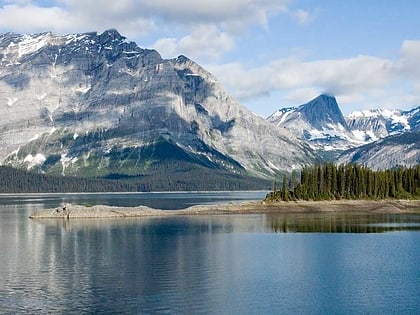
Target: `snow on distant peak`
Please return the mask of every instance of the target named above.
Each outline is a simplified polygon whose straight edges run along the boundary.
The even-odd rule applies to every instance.
[[[388,121],[392,125],[401,125],[404,129],[409,130],[410,128],[408,117],[400,110],[378,109],[369,110],[357,111],[351,113],[347,118],[355,120],[362,119],[382,119]]]
[[[34,156],[31,154],[27,155],[24,160],[24,162],[28,163],[27,169],[29,170],[35,166],[37,165],[41,165],[46,161],[46,157],[42,154],[39,153]]]
[[[360,111],[355,111],[349,114],[348,117],[348,118],[352,119],[357,118],[361,118],[365,117],[366,118],[371,117],[375,117],[378,115],[372,110],[364,110]]]
[[[25,35],[24,35],[22,40],[18,43],[18,58],[19,58],[25,55],[31,54],[39,50],[50,42],[52,35],[51,33],[45,33],[47,34]]]
[[[273,122],[276,124],[281,124],[282,121],[284,121],[288,114],[289,113],[294,111],[297,109],[294,107],[286,107],[278,110],[269,116],[267,118],[268,121]]]
[[[347,117],[351,119],[356,118],[361,118],[382,117],[387,119],[399,116],[402,114],[400,110],[379,109],[371,109],[369,110],[355,111],[349,114]]]
[[[70,34],[72,35],[67,35],[65,38],[66,42],[64,43],[67,45],[73,42],[78,42],[88,37],[88,34]]]

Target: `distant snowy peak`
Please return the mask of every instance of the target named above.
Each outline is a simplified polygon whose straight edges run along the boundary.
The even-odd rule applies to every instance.
[[[280,124],[285,121],[284,116],[288,116],[293,112],[298,112],[302,119],[318,128],[322,128],[324,123],[341,123],[344,127],[346,123],[337,103],[335,98],[331,96],[323,94],[314,99],[307,103],[301,105],[297,107],[291,107],[281,108],[266,119],[273,123]]]
[[[296,108],[294,107],[289,107],[287,108],[283,108],[278,110],[268,117],[267,118],[268,121],[274,124],[279,126],[286,120],[290,113],[296,112]]]
[[[358,111],[352,113],[347,116],[347,123],[352,132],[360,138],[368,142],[377,140],[389,136],[411,131],[415,131],[419,129],[420,121],[420,107],[418,107],[408,111],[383,109],[378,109]]]
[[[289,129],[296,135],[306,141],[314,148],[321,151],[337,151],[357,147],[393,135],[397,135],[402,133],[420,130],[420,107],[405,111],[399,110],[379,109],[356,111],[345,117],[342,113],[334,97],[326,95],[321,95],[305,104],[295,107],[281,108],[266,119],[278,126]]]
[[[336,101],[335,97],[328,95],[321,95],[305,104],[295,107],[281,108],[266,119],[279,127],[289,129],[292,133],[308,142],[309,145],[315,149],[326,151],[341,149],[342,150],[352,147],[351,143],[356,141],[348,127],[347,123]]]
[[[331,125],[341,125],[345,129],[347,129],[347,125],[343,115],[336,101],[335,97],[323,94],[314,99],[307,103],[299,106],[297,110],[301,113],[303,118],[313,126],[318,129],[322,129]]]
[[[401,115],[401,111],[399,110],[378,109],[373,109],[369,110],[355,111],[348,115],[348,118],[358,118],[362,117],[366,118],[375,117],[384,117],[388,118]]]
[[[410,127],[412,131],[420,131],[420,106],[419,106],[415,108],[414,108],[411,110],[410,110],[403,112],[408,118],[408,120]]]

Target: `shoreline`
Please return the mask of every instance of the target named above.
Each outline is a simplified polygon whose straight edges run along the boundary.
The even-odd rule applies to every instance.
[[[218,204],[200,205],[196,205],[180,210],[168,210],[156,209],[145,206],[129,207],[121,207],[101,205],[89,206],[69,204],[62,208],[56,208],[37,210],[32,213],[29,218],[34,219],[87,219],[110,218],[127,218],[161,216],[188,215],[218,215],[241,214],[296,213],[367,213],[378,214],[382,213],[395,214],[411,213],[416,214],[420,214],[420,200],[391,200],[343,200],[321,201],[292,201],[286,202],[282,201],[276,202],[257,201],[231,202]]]

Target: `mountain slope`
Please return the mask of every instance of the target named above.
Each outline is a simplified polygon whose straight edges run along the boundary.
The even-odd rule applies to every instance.
[[[250,174],[256,176],[266,176],[275,172],[293,169],[314,161],[316,157],[309,147],[285,130],[279,129],[263,119],[254,115],[228,95],[213,76],[197,64],[184,56],[168,60],[162,59],[158,52],[140,48],[133,42],[128,41],[115,30],[110,30],[101,34],[91,33],[60,36],[49,33],[26,35],[7,33],[0,36],[0,159],[3,164],[54,174],[93,176],[107,176],[111,174],[132,175],[147,173],[163,159],[180,160],[233,174]],[[160,151],[157,155],[150,153]]]
[[[420,130],[420,106],[411,110],[406,111],[396,110],[380,110],[382,109],[358,111],[352,113],[346,117],[347,123],[354,135],[362,141],[369,142],[373,141],[392,135],[413,131]]]
[[[390,169],[399,166],[414,166],[420,164],[420,131],[409,132],[386,137],[386,138],[343,152],[338,159],[338,163],[356,163],[365,165],[373,169]]]

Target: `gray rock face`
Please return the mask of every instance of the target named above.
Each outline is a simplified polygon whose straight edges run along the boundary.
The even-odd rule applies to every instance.
[[[354,112],[349,115],[346,119],[349,127],[353,133],[368,142],[369,142],[384,138],[388,136],[419,130],[420,122],[420,106],[411,110],[406,111],[396,110],[367,110]]]
[[[399,166],[415,166],[420,164],[420,131],[415,132],[408,132],[387,137],[383,139],[364,145],[360,147],[343,152],[338,159],[338,163],[356,163],[361,164],[373,169],[390,169]]]
[[[300,106],[298,110],[301,114],[303,119],[305,120],[314,127],[319,130],[330,127],[328,125],[341,125],[345,131],[349,131],[347,125],[347,124],[335,98],[331,96],[327,95],[321,95],[316,98],[308,103]]]
[[[310,148],[287,131],[276,127],[263,119],[254,115],[228,95],[213,76],[197,64],[184,56],[168,60],[162,59],[158,52],[140,48],[133,42],[128,41],[115,30],[110,30],[101,34],[91,33],[60,36],[49,33],[26,35],[9,33],[0,35],[0,160],[3,164],[55,174],[73,174],[89,176],[104,176],[110,173],[139,174],[151,165],[150,156],[157,156],[153,149],[157,144],[168,143],[168,151],[159,151],[159,158],[180,158],[187,155],[192,161],[211,167],[222,168],[232,172],[245,172],[261,176],[282,170],[288,171],[314,161],[316,157]]]

